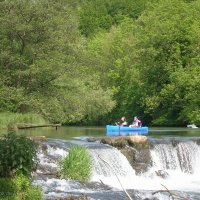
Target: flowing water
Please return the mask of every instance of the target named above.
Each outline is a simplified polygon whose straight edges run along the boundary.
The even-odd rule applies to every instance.
[[[105,136],[106,132],[106,128],[104,127],[82,127],[64,126],[62,127],[58,127],[58,129],[54,128],[36,128],[20,130],[20,134],[24,135],[33,136],[39,135],[39,136],[43,135],[49,138],[66,139],[71,139],[75,137],[82,137],[80,136],[87,137],[92,137]],[[152,137],[160,138],[167,137],[175,137],[173,136],[180,137],[200,137],[200,128],[196,129],[182,128],[173,128],[175,127],[162,128],[150,127],[149,130],[149,136]]]
[[[150,154],[151,164],[145,172],[137,174],[126,158],[120,151],[113,147],[96,142],[87,142],[86,138],[93,136],[105,136],[105,129],[96,127],[90,129],[86,127],[79,132],[75,127],[69,135],[67,130],[63,136],[58,130],[53,133],[50,138],[47,131],[37,135],[45,135],[49,137],[48,141],[41,143],[41,148],[37,155],[40,160],[40,164],[37,171],[38,175],[33,183],[42,186],[46,199],[56,199],[56,197],[66,197],[72,195],[86,195],[89,199],[109,200],[114,199],[118,200],[127,199],[124,189],[127,190],[133,199],[157,199],[161,200],[176,199],[181,199],[177,197],[170,198],[169,193],[159,192],[158,191],[167,189],[185,198],[193,200],[200,200],[200,130],[194,130],[183,128],[162,128],[152,128],[149,133],[148,140],[150,147]],[[75,144],[83,145],[87,148],[93,159],[94,166],[91,181],[88,183],[78,181],[62,180],[58,179],[55,175],[57,171],[59,159],[67,155],[70,147]],[[29,136],[34,134],[29,132]]]

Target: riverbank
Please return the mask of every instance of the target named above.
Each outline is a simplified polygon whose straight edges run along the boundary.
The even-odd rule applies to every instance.
[[[9,125],[14,125],[18,123],[23,123],[42,124],[46,124],[47,122],[41,116],[37,114],[29,113],[23,114],[19,113],[3,112],[4,113],[0,113],[0,130],[4,130],[8,128]]]

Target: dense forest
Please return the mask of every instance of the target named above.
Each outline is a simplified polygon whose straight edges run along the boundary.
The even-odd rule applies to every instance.
[[[104,125],[112,122],[122,116],[126,116],[130,122],[135,114],[139,116],[145,125],[164,126],[184,126],[189,123],[200,124],[200,8],[200,0],[83,0],[0,0],[0,114],[7,113],[20,113],[24,114],[31,113],[37,114],[52,123],[73,124]]]

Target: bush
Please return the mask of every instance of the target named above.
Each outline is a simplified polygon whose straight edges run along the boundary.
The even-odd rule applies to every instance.
[[[25,199],[28,200],[39,200],[43,199],[43,196],[41,188],[38,186],[30,186],[29,189],[28,188],[25,194]]]
[[[30,175],[32,171],[36,169],[37,163],[37,143],[28,138],[27,138],[23,136],[17,136],[15,133],[11,132],[6,135],[0,140],[0,177],[11,177],[13,176],[20,171],[22,174],[26,175]]]
[[[18,175],[17,175],[13,178],[0,178],[0,200],[41,200],[43,196],[42,193],[41,189],[39,187],[31,185],[29,178],[21,174],[20,174]]]
[[[7,199],[11,200],[14,199],[14,196],[16,192],[16,189],[14,183],[7,178],[0,178],[0,200],[5,199],[5,200]]]
[[[69,153],[67,157],[60,161],[60,169],[59,173],[62,178],[67,178],[77,180],[89,180],[91,176],[92,166],[92,161],[91,157],[86,148],[83,147],[79,145],[75,145],[70,148]]]

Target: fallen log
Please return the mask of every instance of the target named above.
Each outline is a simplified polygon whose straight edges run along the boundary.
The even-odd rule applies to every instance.
[[[56,127],[56,129],[57,131],[57,127],[60,127],[62,125],[60,124],[31,124],[21,123],[17,123],[16,125],[18,129],[25,129],[32,128],[47,127]]]

